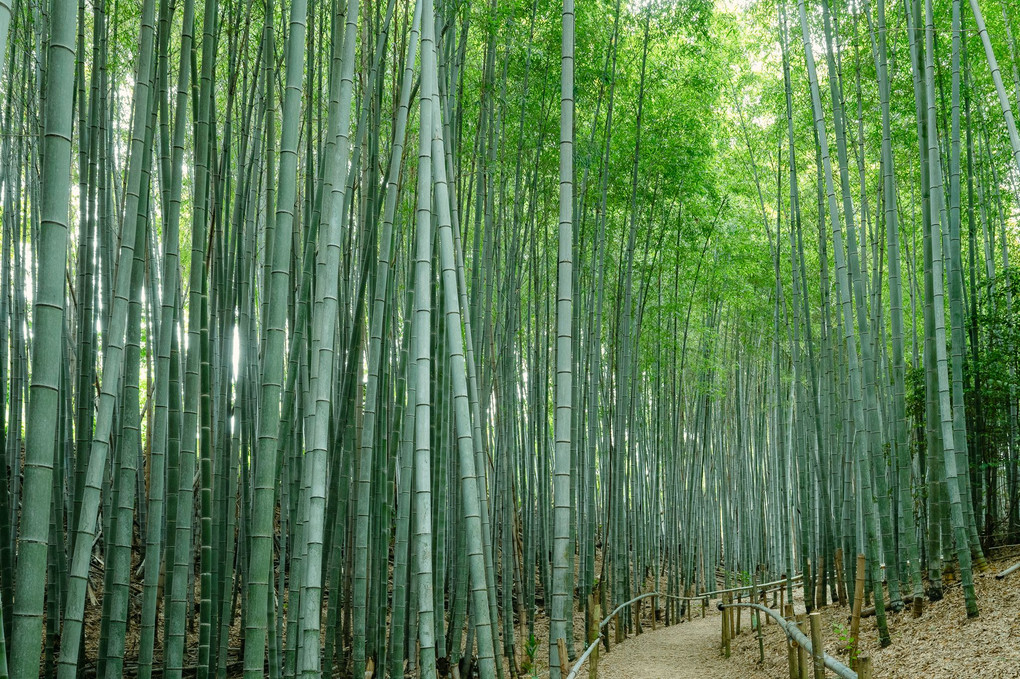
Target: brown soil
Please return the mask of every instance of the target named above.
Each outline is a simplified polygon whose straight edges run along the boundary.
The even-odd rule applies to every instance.
[[[967,679],[972,678],[1020,679],[1020,571],[996,581],[994,575],[1020,560],[1020,547],[995,553],[988,572],[977,576],[975,584],[981,616],[967,620],[959,583],[947,586],[944,599],[934,603],[926,601],[923,617],[915,619],[908,609],[887,616],[893,644],[884,650],[879,647],[875,617],[861,620],[861,655],[870,655],[877,678]],[[642,633],[615,644],[615,624],[608,628],[612,652],[601,651],[598,676],[604,679],[721,679],[757,677],[764,679],[786,679],[788,675],[785,636],[775,624],[763,627],[764,663],[759,663],[758,637],[751,629],[747,611],[743,611],[742,634],[733,640],[731,658],[721,658],[719,616],[713,601],[704,620],[695,604],[693,620],[652,631],[651,601],[645,600],[641,605]],[[844,641],[850,612],[847,607],[829,606],[821,609],[826,651],[850,664]],[[99,635],[99,607],[92,602],[102,596],[102,563],[94,563],[86,615],[87,656],[94,661]],[[548,623],[540,606],[534,628],[539,644],[533,659],[538,677],[548,677]],[[134,666],[140,610],[140,592],[136,586],[132,592],[126,669]],[[517,663],[526,666],[527,626],[515,625]],[[229,636],[229,659],[236,660],[240,643],[240,628],[236,619]],[[574,607],[575,654],[580,655],[584,615]],[[188,630],[187,651],[191,657],[197,648],[197,630]],[[162,616],[157,627],[157,661],[161,654]],[[803,612],[803,597],[798,589],[794,601],[797,612]],[[587,662],[578,675],[579,679],[589,679]],[[658,601],[661,626],[664,601]],[[140,567],[135,554],[133,571]],[[665,590],[665,581],[659,581],[660,592]],[[93,663],[86,663],[86,670],[94,669]],[[186,656],[186,665],[195,660]]]
[[[934,604],[926,600],[922,617],[916,619],[906,607],[901,613],[887,613],[887,621],[893,644],[885,649],[880,648],[875,617],[865,618],[861,621],[861,655],[871,656],[875,678],[890,679],[924,677],[928,679],[1020,679],[1020,573],[1015,573],[1000,581],[993,575],[1020,560],[1020,554],[998,554],[989,571],[974,578],[980,616],[967,620],[961,588],[957,582],[946,588],[944,598]],[[765,664],[755,675],[771,679],[788,678],[787,652],[778,626],[765,626]],[[836,630],[848,630],[848,607],[830,606],[822,609],[824,642],[826,651],[848,664],[849,658]],[[757,639],[745,633],[734,642],[734,654],[758,659]],[[803,611],[803,601],[795,600],[798,613]]]
[[[959,583],[948,585],[943,600],[933,603],[927,601],[921,618],[914,618],[908,608],[899,613],[888,613],[887,618],[893,644],[881,650],[874,616],[861,620],[861,655],[871,656],[875,677],[883,679],[978,679],[1020,679],[1020,571],[999,581],[993,575],[1020,560],[1020,553],[999,553],[987,573],[977,575],[975,584],[980,612],[979,618],[967,619]],[[732,643],[731,658],[721,658],[719,616],[713,603],[708,616],[632,637],[601,655],[598,676],[602,679],[685,679],[721,679],[757,677],[764,679],[785,679],[789,676],[785,636],[776,624],[763,627],[764,663],[759,663],[759,646],[756,632],[752,631],[747,611],[743,611],[742,632]],[[825,650],[849,665],[849,654],[840,638],[848,633],[848,607],[828,606],[822,609]],[[797,612],[804,612],[802,595],[798,592],[794,600]],[[577,676],[587,679],[587,667]]]
[[[645,633],[612,647],[610,654],[603,653],[600,659],[598,673],[599,679],[730,679],[747,676],[754,668],[737,656],[724,661],[720,655],[720,622],[717,612],[704,618],[696,617],[691,621]],[[578,677],[584,679],[589,677],[587,664]]]

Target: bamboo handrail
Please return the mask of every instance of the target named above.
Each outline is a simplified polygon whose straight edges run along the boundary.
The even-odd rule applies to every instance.
[[[732,607],[747,607],[756,609],[766,613],[775,619],[790,639],[802,646],[808,654],[811,654],[812,647],[810,639],[777,612],[767,607],[758,604],[748,603],[724,604],[720,603],[717,607],[721,610]],[[842,663],[828,654],[824,654],[824,665],[843,679],[858,679],[858,674]]]
[[[741,592],[747,590],[760,590],[781,588],[789,583],[795,583],[802,580],[803,574],[798,574],[791,578],[755,585],[754,583],[732,588],[715,590],[690,597],[675,597],[681,599],[698,600],[706,598],[716,598],[712,595],[720,594]]]
[[[572,667],[566,679],[575,679],[578,672],[586,660],[601,641],[601,634],[599,637],[592,641]],[[658,595],[658,592],[655,591],[642,594],[620,605],[599,624],[600,631],[624,608],[645,598]]]
[[[1020,570],[1020,562],[1012,566],[1007,568],[994,576],[998,580],[1004,579],[1005,577],[1018,570]]]
[[[692,596],[684,596],[665,594],[655,591],[642,594],[620,605],[603,620],[599,624],[600,631],[624,608],[643,599],[655,596],[659,596],[678,600],[695,601],[714,598],[714,595],[751,590],[764,591],[768,588],[781,587],[801,579],[802,573],[793,577],[759,585],[752,584],[733,588],[716,590]],[[566,679],[575,679],[580,669],[601,640],[601,636],[589,644],[570,670]],[[856,674],[853,674],[853,679],[856,679]]]

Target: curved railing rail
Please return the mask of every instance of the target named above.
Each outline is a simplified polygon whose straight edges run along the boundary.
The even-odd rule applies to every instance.
[[[724,604],[720,603],[717,607],[721,610],[738,607],[751,608],[764,612],[776,620],[786,634],[789,639],[802,646],[808,654],[812,656],[812,647],[811,640],[797,628],[795,624],[787,620],[777,612],[765,606],[752,603],[740,603]],[[857,679],[859,674],[828,654],[823,653],[823,660],[826,667],[843,679]]]
[[[567,675],[567,679],[574,679],[582,666],[602,640],[601,633],[595,640],[586,647],[572,668],[570,668],[570,674]],[[635,604],[641,600],[657,594],[663,596],[656,591],[651,591],[635,596],[625,603],[620,605],[601,622],[599,624],[599,632],[621,611],[632,604]]]
[[[623,609],[646,598],[657,596],[676,600],[689,601],[705,601],[714,598],[718,595],[735,593],[757,591],[765,593],[774,589],[783,587],[801,580],[803,575],[797,575],[792,578],[786,578],[768,583],[744,585],[734,588],[720,589],[691,596],[684,596],[665,594],[655,591],[642,594],[620,605],[601,622],[598,627],[600,631]],[[590,643],[572,667],[566,679],[575,679],[579,671],[601,640],[601,633],[595,640]],[[852,679],[856,679],[855,673]]]
[[[618,613],[628,606],[649,597],[657,596],[675,596],[673,595],[663,595],[655,591],[642,594],[618,606],[615,610],[599,623],[599,628],[600,632]],[[575,679],[578,672],[593,651],[601,641],[601,634],[593,641],[592,641],[575,663],[567,676],[567,679]]]

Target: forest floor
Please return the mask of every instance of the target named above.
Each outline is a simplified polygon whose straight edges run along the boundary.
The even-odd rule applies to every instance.
[[[967,620],[959,582],[946,585],[944,599],[933,603],[926,600],[922,617],[914,618],[908,606],[901,612],[886,615],[893,644],[883,650],[879,645],[875,616],[861,619],[861,654],[872,657],[875,677],[885,679],[910,679],[918,677],[929,679],[1020,679],[1020,571],[997,581],[994,575],[1020,560],[1020,548],[994,553],[988,572],[975,576],[980,616]],[[732,641],[730,659],[721,658],[719,616],[713,601],[706,618],[695,617],[690,621],[631,637],[601,656],[598,673],[599,679],[735,679],[740,678],[785,679],[789,677],[785,636],[777,624],[763,626],[764,663],[760,662],[758,639],[745,612],[741,634]],[[821,609],[825,650],[849,665],[845,639],[848,633],[850,609],[846,606],[830,605]],[[802,592],[798,588],[794,600],[796,612],[804,612]],[[587,667],[577,675],[582,679],[588,679]]]
[[[879,647],[876,617],[862,618],[859,654],[871,656],[875,677],[885,679],[911,679],[919,676],[928,679],[1020,679],[1020,573],[1014,573],[999,581],[994,575],[1020,560],[1020,548],[993,552],[988,571],[974,577],[980,616],[971,620],[966,617],[962,589],[958,581],[946,585],[943,599],[934,603],[925,599],[922,617],[914,618],[908,606],[898,613],[887,613],[887,622],[893,644],[884,649]],[[849,665],[849,654],[840,638],[848,635],[850,610],[847,606],[829,606],[821,609],[825,650]],[[764,630],[765,661],[753,675],[766,679],[788,679],[787,653],[779,626],[765,625]],[[757,638],[749,630],[733,641],[732,656],[750,659],[757,665],[759,656]],[[804,610],[802,597],[797,596],[794,603],[798,613]]]
[[[883,679],[978,679],[1020,679],[1020,571],[996,581],[995,574],[1020,561],[1020,546],[995,551],[988,571],[974,578],[980,614],[976,619],[966,619],[961,586],[955,582],[946,586],[943,600],[933,603],[926,600],[922,617],[914,619],[909,608],[886,616],[893,644],[881,650],[874,616],[861,619],[861,655],[871,656],[876,677]],[[701,606],[694,605],[692,620],[669,626],[662,625],[664,600],[659,600],[658,630],[652,630],[651,600],[646,599],[640,609],[643,632],[615,644],[615,625],[610,624],[611,653],[601,648],[598,675],[601,679],[788,679],[786,638],[777,625],[767,624],[763,629],[764,662],[759,662],[759,644],[746,612],[742,618],[742,633],[731,642],[731,658],[723,659],[720,652],[720,618],[714,600],[701,618]],[[517,627],[517,659],[525,667],[521,677],[548,677],[548,620],[541,613],[535,621],[535,636],[539,641],[530,672],[527,668],[527,627]],[[825,650],[849,665],[849,658],[843,640],[849,627],[849,607],[829,605],[821,609]],[[100,572],[91,581],[98,591],[90,591],[91,613],[85,616],[91,642],[86,655],[94,659],[100,632],[95,597],[101,596],[102,576]],[[239,673],[240,626],[236,621],[230,633],[228,675]],[[189,633],[187,665],[193,664],[198,632]],[[574,609],[574,628],[577,639],[584,626],[584,614]],[[129,650],[137,645],[137,625],[130,625],[127,643]],[[794,603],[797,612],[804,612],[802,590],[795,588]],[[590,679],[588,662],[578,673],[578,679]],[[136,616],[141,601],[137,591],[132,598]],[[131,674],[136,664],[127,662],[124,669]],[[94,672],[94,663],[87,663],[87,674]],[[665,580],[659,582],[660,592],[666,589]],[[156,636],[161,637],[162,617]],[[583,648],[579,643],[574,650],[579,654]],[[649,580],[641,591],[652,588]]]

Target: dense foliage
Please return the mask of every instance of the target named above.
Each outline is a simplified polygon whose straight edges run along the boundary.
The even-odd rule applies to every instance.
[[[1013,36],[1020,8],[997,0],[746,0],[442,1],[0,0],[0,677],[153,675],[339,676],[518,676],[547,661],[554,679],[587,643],[591,620],[647,591],[668,623],[678,619],[696,593],[802,572],[808,608],[849,597],[862,553],[883,643],[892,640],[883,610],[940,598],[947,580],[962,580],[968,617],[979,614],[972,578],[996,544],[1020,541],[1020,285],[1010,258],[1018,247],[1020,61]],[[636,612],[615,622],[617,636],[642,624]]]

